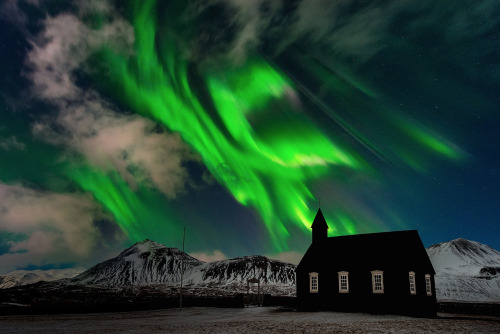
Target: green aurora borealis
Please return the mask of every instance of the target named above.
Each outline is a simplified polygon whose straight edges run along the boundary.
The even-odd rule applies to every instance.
[[[317,130],[309,120],[299,114],[289,96],[296,94],[289,79],[262,59],[256,57],[237,68],[218,69],[217,73],[208,73],[201,76],[210,102],[204,104],[189,82],[188,62],[180,58],[171,40],[171,34],[167,31],[160,34],[155,5],[157,1],[145,1],[135,10],[133,22],[136,39],[134,57],[126,58],[107,50],[102,51],[102,60],[109,69],[110,85],[118,98],[138,112],[158,120],[169,129],[180,133],[182,137],[202,158],[203,162],[218,182],[225,186],[239,203],[256,209],[262,218],[271,237],[275,251],[286,250],[287,223],[299,224],[306,230],[310,225],[312,215],[307,205],[316,200],[307,184],[325,174],[334,166],[344,166],[354,169],[362,169],[362,163],[346,150],[342,149]],[[123,228],[128,231],[134,220],[124,213],[136,207],[132,202],[113,196],[100,196],[100,183],[89,187],[86,179],[76,180],[84,188],[92,191],[96,196],[114,215]],[[352,223],[346,220],[347,225],[346,230],[353,230]],[[252,117],[259,118],[259,124],[251,124]],[[265,119],[268,113],[276,114]]]
[[[48,26],[52,21],[44,17],[43,10],[56,20],[78,20],[80,25],[66,33],[81,36],[61,48],[70,52],[67,68],[56,56],[43,67],[48,73],[57,72],[49,67],[66,69],[69,77],[59,76],[80,93],[49,93],[50,84],[40,85],[38,94],[36,76],[27,74],[14,85],[32,93],[31,106],[12,106],[19,93],[9,91],[7,79],[2,80],[2,108],[0,185],[19,185],[39,191],[88,196],[96,203],[96,221],[120,228],[99,231],[107,242],[126,244],[148,238],[176,247],[182,228],[187,226],[193,251],[203,252],[219,249],[231,255],[303,251],[310,238],[310,225],[320,202],[332,235],[419,228],[425,234],[442,223],[442,236],[454,231],[451,215],[445,223],[427,221],[428,217],[439,217],[438,205],[446,212],[466,200],[446,194],[453,192],[459,177],[472,168],[491,167],[492,182],[499,181],[497,159],[486,152],[471,153],[482,138],[467,140],[461,134],[466,126],[498,124],[498,116],[491,116],[499,101],[489,103],[497,72],[484,78],[485,89],[469,89],[467,93],[459,94],[482,80],[454,69],[463,61],[441,55],[438,44],[429,38],[435,26],[423,26],[423,17],[437,15],[430,2],[418,7],[379,4],[381,10],[397,12],[385,23],[373,21],[380,36],[373,37],[354,23],[378,5],[332,6],[339,10],[338,33],[332,24],[322,36],[318,27],[300,36],[290,18],[308,6],[295,2],[286,5],[275,2],[259,2],[262,25],[256,45],[246,43],[244,56],[230,58],[238,37],[245,36],[252,25],[244,26],[238,15],[238,5],[221,1],[189,4],[182,1],[137,0],[133,1],[110,1],[101,6],[75,4],[61,9],[56,1],[47,1],[38,13],[35,6],[20,0],[17,6]],[[83,101],[92,107],[93,118],[104,127],[112,119],[156,125],[145,129],[149,137],[178,136],[190,152],[179,164],[185,189],[171,192],[162,190],[152,176],[150,156],[122,147],[118,156],[103,161],[86,155],[89,149],[76,142],[100,135],[90,129],[82,135],[70,133],[87,117],[70,110]],[[25,58],[12,68],[2,68],[7,75],[36,72],[38,64],[30,58],[44,51],[42,26],[25,28],[31,31]],[[0,250],[6,250],[21,239],[29,240],[31,231],[0,225]],[[357,46],[363,38],[345,27],[356,28],[373,39]],[[342,43],[336,46],[342,28],[351,32]],[[497,36],[498,20],[483,37]],[[486,182],[471,176],[473,189]],[[479,198],[499,199],[494,193],[484,192]],[[464,45],[473,49],[474,41],[464,37]],[[109,111],[100,119],[99,110],[104,105]],[[64,127],[74,120],[81,122],[75,128]],[[498,56],[490,69],[498,72]],[[498,211],[487,217],[499,217]],[[441,189],[441,182],[451,184]]]

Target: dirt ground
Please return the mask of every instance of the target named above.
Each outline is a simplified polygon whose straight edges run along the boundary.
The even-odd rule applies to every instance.
[[[0,316],[0,334],[13,333],[70,333],[74,334],[87,333],[196,333],[344,333],[500,333],[500,317],[459,317],[442,313],[438,319],[424,319],[390,315],[374,315],[358,313],[314,312],[312,313],[288,311],[282,311],[276,307],[253,307],[240,309],[206,308],[191,308],[133,312],[111,313],[6,316]]]

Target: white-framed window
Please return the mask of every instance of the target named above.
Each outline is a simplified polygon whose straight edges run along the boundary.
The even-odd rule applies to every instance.
[[[383,275],[383,271],[377,270],[371,272],[372,274],[372,289],[373,293],[384,293],[384,286]]]
[[[411,271],[409,273],[409,283],[410,293],[413,295],[417,294],[416,293],[415,274],[415,272]]]
[[[310,274],[309,272],[310,284],[310,293],[318,293],[319,284],[318,283],[318,273],[316,272],[311,272]]]
[[[342,272],[338,272],[339,291],[339,293],[348,293],[349,291],[349,281],[348,279],[349,273],[345,271],[340,271]]]
[[[431,276],[428,274],[425,275],[426,291],[427,295],[430,296],[432,295],[431,280]]]

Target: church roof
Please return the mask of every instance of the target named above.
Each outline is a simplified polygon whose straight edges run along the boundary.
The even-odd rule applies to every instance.
[[[311,228],[324,228],[328,229],[328,226],[320,208],[319,208],[312,225]]]
[[[399,231],[331,237],[327,238],[323,243],[319,244],[314,243],[310,246],[299,265],[300,266],[308,266],[323,262],[327,266],[334,262],[336,267],[341,267],[350,270],[350,268],[369,267],[373,270],[377,269],[382,270],[393,267],[397,265],[406,267],[408,264],[410,270],[419,270],[424,269],[428,272],[434,274],[434,270],[419,236],[417,230],[409,230],[405,231]]]

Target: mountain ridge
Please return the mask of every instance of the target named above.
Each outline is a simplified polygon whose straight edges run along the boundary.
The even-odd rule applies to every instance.
[[[176,248],[171,248],[148,239],[138,242],[124,250],[117,256],[102,262],[94,266],[73,278],[70,282],[81,284],[92,284],[113,286],[118,285],[151,284],[149,283],[176,283],[180,281],[181,273],[181,257],[183,260],[183,266],[185,271],[189,271],[195,266],[203,264],[204,262],[194,258]]]
[[[0,289],[4,289],[13,287],[26,285],[36,283],[42,281],[53,281],[63,279],[72,278],[83,272],[88,269],[81,267],[75,268],[60,269],[38,270],[17,270],[9,273],[5,275],[0,275]]]
[[[186,288],[200,289],[211,293],[216,289],[238,292],[246,291],[248,279],[257,278],[269,293],[291,296],[295,294],[295,265],[286,262],[275,260],[259,255],[252,255],[210,262],[203,262],[176,248],[166,246],[146,238],[125,249],[117,256],[99,263],[75,276],[65,276],[63,283],[72,285],[121,286],[139,286],[163,284],[175,288],[180,284],[181,262],[184,267],[183,283]],[[442,300],[485,302],[500,302],[500,252],[484,244],[462,238],[432,245],[426,249],[436,272],[435,280],[437,299]],[[0,289],[37,282],[35,280],[22,280],[18,278],[31,272],[15,273],[0,277]],[[46,275],[41,280],[53,280]],[[55,275],[53,279],[59,279]]]
[[[435,280],[437,299],[442,300],[471,301],[480,302],[500,302],[500,252],[484,244],[462,238],[458,238],[453,240],[432,245],[426,249],[436,272]]]
[[[136,243],[123,251],[117,256],[100,263],[71,279],[69,284],[80,284],[108,286],[117,286],[157,284],[179,285],[181,277],[181,270],[183,266],[183,285],[188,288],[197,288],[216,287],[238,291],[246,290],[248,278],[257,278],[263,284],[267,285],[268,290],[278,294],[283,293],[289,295],[294,292],[295,276],[295,265],[272,259],[259,255],[252,255],[210,262],[203,262],[175,248],[168,247],[151,240],[147,239]]]

